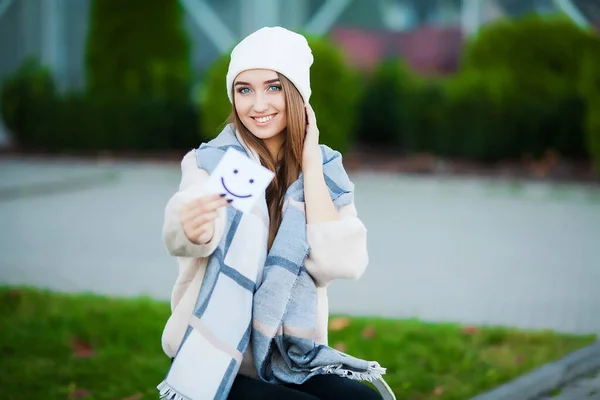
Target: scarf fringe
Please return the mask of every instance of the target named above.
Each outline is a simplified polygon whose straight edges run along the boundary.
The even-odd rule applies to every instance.
[[[158,384],[157,388],[159,391],[159,398],[162,400],[187,400],[187,398],[179,393],[166,382],[166,380]]]
[[[382,379],[382,375],[386,373],[386,368],[381,367],[379,363],[372,361],[374,362],[369,362],[369,366],[367,370],[363,372],[359,372],[351,370],[344,368],[344,364],[330,365],[323,367],[322,371],[327,374],[336,374],[342,377],[354,380],[366,381],[371,382]]]

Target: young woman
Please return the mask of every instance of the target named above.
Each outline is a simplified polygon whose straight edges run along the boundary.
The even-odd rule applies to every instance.
[[[395,398],[381,377],[385,370],[375,362],[360,360],[327,346],[328,305],[327,286],[334,279],[358,279],[368,264],[366,229],[357,215],[353,200],[353,186],[344,171],[339,153],[319,144],[319,135],[315,115],[308,102],[311,94],[309,71],[313,61],[312,53],[304,36],[279,27],[260,29],[241,41],[232,52],[226,80],[232,111],[230,122],[217,138],[186,154],[181,162],[182,174],[180,187],[166,205],[163,238],[169,253],[179,259],[179,274],[172,292],[172,314],[165,327],[162,340],[164,352],[173,359],[168,375],[158,387],[163,399],[259,399],[314,400]],[[225,193],[207,193],[205,186],[212,171],[228,148],[234,148],[273,172],[275,177],[251,212],[243,213],[228,204],[233,200]],[[372,381],[381,394],[364,384],[360,380]]]

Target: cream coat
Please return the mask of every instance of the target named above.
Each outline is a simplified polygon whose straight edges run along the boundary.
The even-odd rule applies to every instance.
[[[172,291],[171,300],[172,313],[165,326],[162,338],[162,348],[169,357],[174,357],[185,333],[203,279],[209,255],[215,250],[223,235],[225,224],[225,209],[221,208],[215,221],[215,229],[213,237],[209,243],[202,245],[197,245],[190,242],[185,235],[179,219],[179,211],[183,205],[205,194],[204,186],[209,177],[208,172],[197,167],[195,150],[191,150],[184,157],[181,163],[181,171],[182,175],[179,189],[166,204],[163,231],[163,239],[168,252],[177,258],[179,272]],[[368,264],[366,229],[358,216],[353,202],[339,210],[342,218],[337,221],[307,225],[307,240],[311,250],[304,266],[316,282],[318,298],[317,323],[314,340],[319,343],[328,344],[327,332],[329,312],[327,292],[327,286],[333,279],[359,279]],[[244,355],[239,373],[253,377],[258,377],[253,362],[251,346]],[[258,207],[253,213],[260,213]],[[255,154],[249,151],[255,158]]]

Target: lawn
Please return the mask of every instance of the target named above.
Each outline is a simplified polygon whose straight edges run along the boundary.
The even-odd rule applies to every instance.
[[[162,352],[160,341],[163,326],[170,311],[167,303],[144,298],[131,299],[109,298],[89,294],[67,295],[27,288],[0,288],[0,354],[4,370],[0,377],[1,398],[8,400],[35,399],[134,400],[158,398],[155,387],[163,378],[169,366],[169,359]],[[525,332],[511,329],[424,323],[416,320],[391,320],[334,316],[330,324],[330,344],[359,357],[377,360],[388,369],[386,379],[399,399],[411,400],[440,399],[464,400],[514,378],[523,373],[595,341],[595,336],[578,337],[545,332]]]

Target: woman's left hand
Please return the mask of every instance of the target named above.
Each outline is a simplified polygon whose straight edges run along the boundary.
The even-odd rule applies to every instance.
[[[307,120],[306,133],[303,150],[303,171],[314,166],[319,166],[322,164],[321,155],[321,151],[319,145],[319,131],[317,127],[316,118],[315,114],[311,106],[307,104],[306,108]]]

